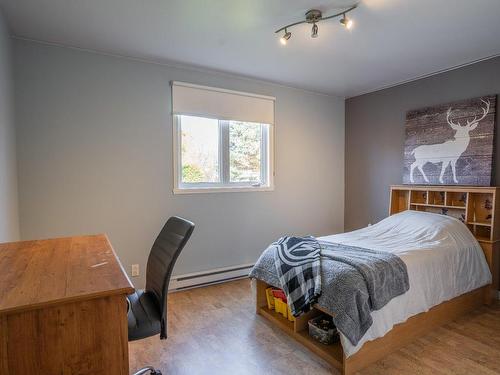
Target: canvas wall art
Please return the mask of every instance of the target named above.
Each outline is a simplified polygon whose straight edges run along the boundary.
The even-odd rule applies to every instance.
[[[496,114],[496,95],[484,96],[441,105],[408,111],[406,117],[406,135],[404,149],[404,165],[403,184],[457,185],[490,186],[491,182]]]

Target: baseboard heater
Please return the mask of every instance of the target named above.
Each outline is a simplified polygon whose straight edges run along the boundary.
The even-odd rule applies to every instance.
[[[240,265],[204,271],[188,274],[173,276],[171,279],[169,286],[169,291],[176,291],[198,287],[214,284],[230,281],[247,277],[254,264],[243,264],[245,265]]]

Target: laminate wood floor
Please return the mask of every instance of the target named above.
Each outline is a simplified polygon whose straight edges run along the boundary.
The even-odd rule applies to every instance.
[[[254,293],[248,279],[169,294],[169,339],[160,341],[159,336],[129,343],[130,363],[131,372],[147,364],[160,368],[164,375],[233,374],[338,374],[338,372],[278,329],[273,327],[263,318],[255,314]],[[493,307],[484,307],[417,340],[360,372],[363,375],[393,375],[397,374],[462,375],[500,374],[500,305],[498,301]]]

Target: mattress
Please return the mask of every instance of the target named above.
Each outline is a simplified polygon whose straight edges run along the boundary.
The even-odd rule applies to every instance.
[[[425,212],[405,211],[386,218],[378,223],[356,231],[334,235],[321,237],[317,239],[326,241],[393,253],[399,256],[407,265],[410,287],[408,292],[393,299],[380,310],[372,312],[373,323],[357,345],[353,345],[344,335],[340,336],[345,355],[348,357],[354,354],[368,341],[383,337],[394,325],[404,322],[410,317],[425,311],[443,302],[491,283],[491,274],[481,247],[473,235],[463,223],[453,217]]]

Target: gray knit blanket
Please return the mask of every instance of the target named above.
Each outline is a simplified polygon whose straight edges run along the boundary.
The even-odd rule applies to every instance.
[[[393,298],[402,294],[409,290],[409,283],[407,269],[405,263],[394,254],[350,246],[320,241],[322,247],[321,254],[321,273],[322,293],[318,300],[318,306],[332,313],[333,321],[337,329],[355,346],[373,323],[371,312],[382,308]],[[262,254],[250,273],[250,277],[259,279],[275,287],[281,288],[275,265],[273,248],[268,248]]]

